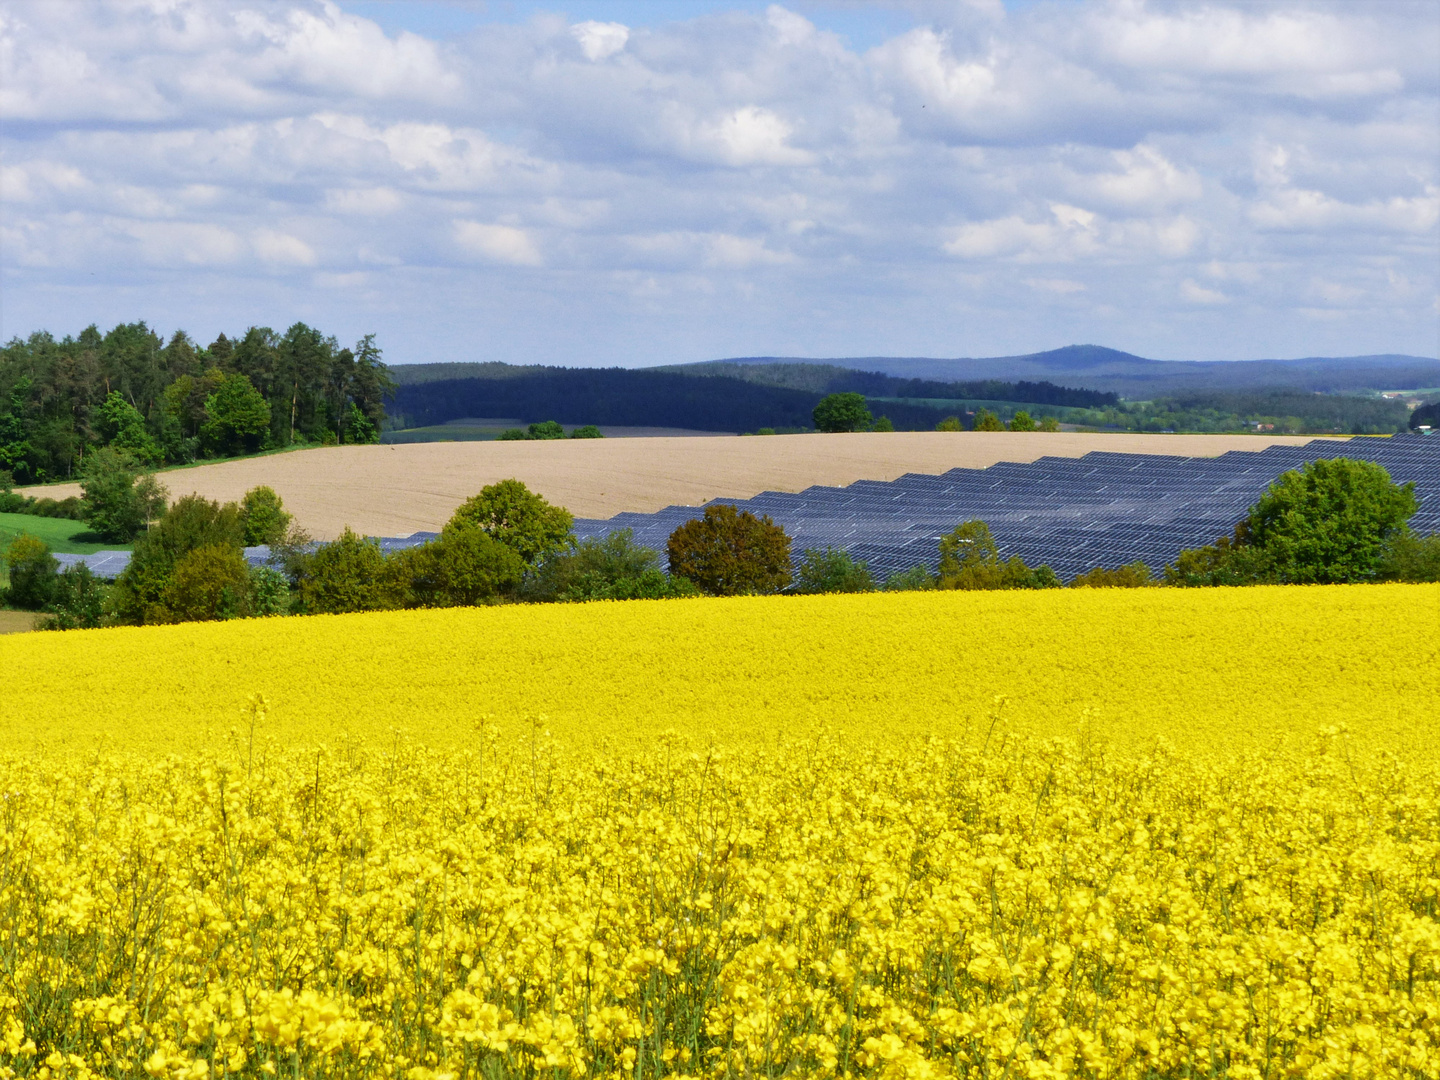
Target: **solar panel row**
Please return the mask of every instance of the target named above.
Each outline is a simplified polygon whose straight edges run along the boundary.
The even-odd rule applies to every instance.
[[[806,548],[835,547],[863,560],[882,578],[917,565],[936,568],[939,538],[964,520],[981,519],[989,525],[1003,556],[1019,555],[1030,565],[1048,564],[1064,579],[1098,566],[1111,568],[1141,560],[1157,572],[1183,549],[1207,544],[1228,532],[1280,473],[1319,458],[1347,457],[1381,463],[1397,482],[1414,481],[1421,505],[1411,524],[1420,533],[1440,532],[1440,436],[1403,435],[1388,439],[1319,440],[1300,446],[1273,446],[1257,452],[1231,451],[1211,459],[1094,451],[1080,458],[1042,458],[1032,463],[1001,463],[982,469],[957,468],[939,475],[907,474],[893,481],[858,481],[844,487],[815,486],[796,493],[766,491],[750,499],[711,500],[772,517],[792,538],[796,560]],[[577,538],[600,538],[621,527],[633,529],[637,543],[663,551],[670,532],[699,513],[694,506],[671,506],[654,513],[624,513],[608,519],[580,519],[574,524]],[[90,556],[56,556],[64,563],[84,561],[103,576],[114,576],[129,561],[127,552],[105,552]],[[424,543],[438,534],[426,532],[402,538],[379,538],[380,547],[387,552]],[[267,547],[246,548],[248,561],[259,566],[270,556]]]
[[[963,521],[980,518],[988,524],[1005,558],[1016,553],[1032,565],[1046,563],[1066,578],[1097,566],[1113,567],[1140,560],[1158,571],[1184,548],[1206,544],[1225,534],[1281,473],[1317,458],[1349,457],[1379,462],[1400,482],[1415,481],[1422,506],[1411,525],[1422,533],[1440,531],[1440,437],[1400,436],[1387,440],[1316,441],[1303,446],[1267,448],[1259,452],[1233,451],[1212,459],[1096,452],[1077,458],[1044,458],[1032,463],[1002,463],[983,469],[955,469],[939,475],[907,474],[894,481],[860,481],[845,487],[813,487],[797,493],[764,492],[748,500],[715,500],[771,517],[791,535],[796,555],[808,548],[835,547],[867,562],[881,577],[920,564],[935,569],[939,537]],[[672,529],[697,515],[695,507],[673,506],[652,514],[621,514],[609,519],[576,521],[577,537],[601,537],[618,528],[632,528],[639,543],[662,550]]]

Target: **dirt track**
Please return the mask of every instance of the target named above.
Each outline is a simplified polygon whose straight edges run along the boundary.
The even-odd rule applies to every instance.
[[[1094,450],[1209,457],[1231,450],[1257,451],[1274,444],[1303,444],[1309,437],[1039,433],[915,433],[706,438],[648,438],[533,442],[463,442],[323,448],[161,473],[172,498],[195,492],[222,501],[234,500],[255,485],[270,485],[314,537],[332,539],[346,524],[368,535],[399,536],[442,527],[457,505],[487,484],[513,476],[580,517],[603,518],[624,511],[650,512],[671,504],[696,505],[717,497],[745,498],[766,490],[797,491],[814,484],[842,485],[861,479],[890,480],[908,472],[938,473],[954,467],[985,467],[1001,461],[1028,462],[1043,456],[1077,457]],[[26,489],[26,493],[59,498],[79,494],[78,485]]]

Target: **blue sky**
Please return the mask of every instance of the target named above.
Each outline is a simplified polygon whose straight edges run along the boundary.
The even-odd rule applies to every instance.
[[[454,360],[641,365],[735,356],[1000,355],[1089,341],[1165,359],[1228,359],[1440,350],[1440,15],[1433,4],[1068,2],[722,3],[604,0],[589,3],[119,0],[61,4],[10,0],[0,13],[0,336],[144,319],[165,333],[183,327],[198,339],[305,320],[348,342],[375,331],[391,362]]]

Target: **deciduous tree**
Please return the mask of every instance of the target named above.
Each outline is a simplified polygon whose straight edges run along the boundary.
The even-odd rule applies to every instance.
[[[718,504],[705,508],[703,516],[681,525],[668,537],[667,550],[670,574],[686,578],[707,594],[721,596],[778,592],[791,582],[790,537],[767,516],[757,517],[748,511],[740,512],[732,504]]]
[[[222,454],[254,453],[264,446],[271,424],[271,407],[246,375],[236,373],[225,377],[205,401],[206,420],[201,430],[202,443],[212,452]]]
[[[988,432],[996,432],[1005,430],[1004,425],[996,414],[987,409],[982,408],[977,411],[973,427],[973,431]]]
[[[1027,411],[1021,410],[1015,413],[1010,421],[1006,426],[1009,431],[1028,432],[1037,430],[1037,425]]]
[[[337,540],[321,546],[307,562],[301,584],[301,596],[306,611],[313,613],[338,613],[380,610],[395,605],[386,590],[386,560],[376,540],[361,537],[347,526]]]
[[[474,606],[513,593],[520,584],[526,569],[524,562],[513,549],[471,523],[446,529],[438,539],[426,544],[402,550],[389,556],[385,573],[394,606],[415,607]]]
[[[180,499],[148,530],[137,539],[130,561],[115,583],[113,602],[117,618],[123,622],[135,624],[167,620],[164,598],[176,566],[188,553],[205,547],[220,546],[230,549],[239,557],[243,536],[238,507],[234,503],[220,504],[192,493]]]
[[[136,460],[127,452],[104,447],[88,456],[81,481],[83,518],[104,541],[115,543],[129,543],[140,534],[148,522],[164,513],[167,492],[152,473],[142,473]]]
[[[446,526],[446,530],[472,525],[514,550],[528,568],[535,566],[543,557],[567,546],[574,517],[564,508],[551,505],[541,496],[532,492],[520,480],[510,479],[487,486],[457,509]]]
[[[251,614],[250,577],[249,566],[240,551],[231,544],[211,544],[191,550],[177,560],[161,598],[165,621],[179,622],[212,620],[242,617]]]
[[[1395,484],[1381,465],[1347,458],[1320,459],[1282,474],[1236,527],[1233,534],[1205,547],[1184,551],[1166,571],[1167,583],[1178,585],[1254,584],[1269,581],[1285,583],[1319,583],[1373,580],[1379,573],[1389,544],[1404,534],[1407,520],[1418,510],[1413,483]]]
[[[292,515],[285,511],[280,496],[269,486],[258,486],[245,493],[239,505],[239,516],[242,543],[246,546],[277,544],[283,540],[293,520]]]
[[[811,416],[817,431],[832,433],[864,431],[871,426],[872,417],[863,394],[847,392],[827,395],[815,407]]]
[[[10,586],[4,597],[10,605],[21,610],[40,611],[54,599],[59,565],[45,542],[30,534],[22,533],[9,544],[4,556],[9,570]]]

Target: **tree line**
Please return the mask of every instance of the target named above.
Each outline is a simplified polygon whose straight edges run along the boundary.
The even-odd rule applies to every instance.
[[[1216,433],[1251,430],[1290,434],[1390,434],[1408,430],[1412,415],[1403,401],[1372,396],[1308,393],[1284,389],[1261,390],[1197,390],[1144,402],[1126,402],[1118,406],[1067,413],[1065,420],[1079,425],[1145,432],[1178,431]]]
[[[203,347],[181,329],[165,340],[143,321],[119,325],[103,334],[92,324],[76,336],[58,340],[45,331],[0,346],[0,467],[22,485],[73,478],[83,473],[88,456],[104,447],[126,455],[139,466],[189,463],[202,458],[231,456],[288,446],[375,442],[386,420],[386,403],[395,386],[373,335],[366,335],[352,348],[299,321],[284,332],[253,326],[233,340],[224,334]]]
[[[812,421],[817,431],[825,433],[892,432],[897,429],[887,414],[876,417],[871,413],[866,399],[860,393],[847,392],[827,395],[812,410]],[[1008,422],[1002,421],[997,413],[981,408],[970,415],[969,428],[959,415],[944,416],[935,426],[935,430],[943,432],[958,432],[968,430],[983,432],[1013,431],[1022,432],[1057,432],[1061,430],[1057,418],[1049,416],[1037,420],[1024,410],[1015,411]],[[777,434],[774,429],[763,429],[755,434],[765,435]]]
[[[459,507],[436,540],[390,553],[348,528],[332,543],[316,544],[295,524],[272,489],[256,488],[237,503],[220,505],[194,494],[177,501],[138,537],[128,568],[107,588],[81,564],[61,571],[44,542],[23,534],[6,551],[11,605],[46,612],[51,628],[492,604],[866,591],[1045,589],[1063,586],[1050,566],[1029,567],[1019,555],[1004,559],[984,521],[964,521],[939,541],[937,569],[919,564],[879,582],[864,563],[835,548],[810,549],[793,559],[791,538],[773,520],[727,504],[714,504],[670,534],[664,555],[636,544],[629,529],[578,542],[572,535],[573,517],[514,479],[487,486]],[[1143,561],[1116,568],[1098,567],[1071,580],[1070,587],[1206,586],[1440,580],[1440,535],[1417,537],[1406,524],[1418,508],[1413,484],[1399,485],[1377,464],[1340,458],[1315,461],[1281,475],[1226,538],[1183,553],[1157,577]],[[242,549],[259,543],[270,546],[269,565],[251,567]]]

